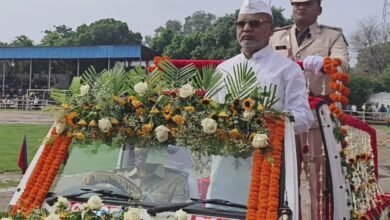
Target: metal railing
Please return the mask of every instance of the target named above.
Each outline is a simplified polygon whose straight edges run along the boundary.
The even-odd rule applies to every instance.
[[[390,113],[388,112],[381,112],[363,111],[356,111],[354,112],[350,110],[344,110],[344,112],[354,116],[355,117],[359,118],[361,120],[370,124],[385,124],[390,123]]]

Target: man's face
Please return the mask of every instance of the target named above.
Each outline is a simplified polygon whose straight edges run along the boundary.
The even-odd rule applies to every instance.
[[[263,48],[268,45],[270,37],[272,34],[272,21],[271,17],[267,14],[261,13],[256,14],[240,14],[236,23],[236,36],[239,43],[244,53],[251,55],[255,52]]]
[[[318,17],[321,13],[322,10],[320,4],[318,0],[311,0],[307,2],[293,3],[292,2],[293,10],[293,17],[294,23],[298,25],[297,26],[301,28],[305,28],[316,22]]]

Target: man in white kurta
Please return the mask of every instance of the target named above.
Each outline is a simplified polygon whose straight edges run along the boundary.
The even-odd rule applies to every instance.
[[[259,0],[245,0],[240,10],[236,29],[238,42],[240,43],[242,53],[220,64],[217,68],[225,75],[233,72],[233,68],[238,64],[247,62],[249,66],[253,68],[259,83],[261,87],[272,85],[277,85],[276,96],[280,99],[274,107],[283,110],[291,112],[294,117],[295,123],[295,133],[301,133],[307,131],[313,123],[313,117],[308,104],[304,75],[301,69],[296,63],[273,52],[269,44],[269,39],[272,34],[272,14],[270,8],[263,2]],[[251,173],[251,166],[252,158],[242,159],[231,157],[213,156],[210,178],[210,184],[207,196],[209,198],[214,198],[223,199],[243,204],[247,204]],[[223,90],[213,98],[220,102],[224,102],[224,98],[227,90]]]

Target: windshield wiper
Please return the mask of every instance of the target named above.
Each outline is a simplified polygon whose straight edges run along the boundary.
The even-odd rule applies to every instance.
[[[58,196],[61,196],[71,200],[74,199],[81,199],[80,196],[88,194],[95,194],[99,196],[104,200],[106,199],[110,199],[110,200],[114,199],[119,202],[121,201],[123,202],[127,202],[131,200],[136,200],[136,199],[126,194],[115,192],[113,190],[105,189],[91,187],[87,186],[89,187],[84,187],[80,188],[81,192],[65,194],[53,194],[49,197],[46,198],[46,202],[50,205],[52,206],[57,200]]]
[[[240,204],[231,202],[226,200],[218,199],[199,199],[191,198],[192,201],[188,202],[170,204],[166,205],[156,206],[152,208],[147,208],[147,213],[152,216],[154,216],[159,213],[167,211],[176,211],[185,207],[198,204],[209,204],[220,205],[230,207],[245,209],[248,207],[245,205]]]

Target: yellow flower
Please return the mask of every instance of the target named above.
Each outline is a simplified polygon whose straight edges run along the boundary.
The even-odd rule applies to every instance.
[[[250,111],[253,109],[254,104],[254,100],[250,98],[246,98],[248,99],[244,99],[242,102],[242,107],[245,109],[243,110]]]
[[[70,110],[70,105],[66,103],[62,104],[64,110]]]
[[[137,100],[137,97],[135,96],[129,96],[128,98],[128,102],[131,103],[136,100]]]
[[[115,118],[111,118],[110,121],[113,126],[115,126],[119,125],[119,121]]]
[[[238,139],[240,137],[240,133],[237,129],[233,129],[229,131],[229,137],[232,139]]]
[[[159,110],[158,109],[154,107],[150,112],[151,114],[155,115],[159,114]]]
[[[142,102],[141,102],[137,100],[133,100],[131,103],[134,108],[137,109],[142,106]]]
[[[74,122],[75,119],[79,116],[78,113],[74,112],[71,112],[71,113],[65,116],[65,124],[72,126],[76,126],[76,124]]]
[[[82,119],[76,124],[83,127],[87,125],[86,121]]]
[[[76,139],[80,141],[86,140],[85,139],[85,135],[83,133],[79,132],[75,134]]]
[[[196,109],[192,106],[185,106],[184,109],[185,111],[190,112],[194,112],[195,110]]]
[[[228,118],[229,117],[227,113],[224,111],[220,112],[218,115],[218,117],[223,118]]]
[[[264,106],[261,104],[260,103],[257,107],[257,109],[259,112],[263,112],[264,110]]]
[[[179,115],[175,115],[174,117],[173,115],[172,122],[173,120],[176,124],[180,125],[183,125],[185,123],[185,119],[181,116]]]
[[[124,106],[126,104],[126,100],[122,98],[115,96],[113,96],[112,99],[113,101],[121,106]]]
[[[153,129],[153,125],[149,123],[150,124],[146,124],[142,126],[142,129],[141,129],[144,134],[146,134],[150,133]]]
[[[97,126],[97,122],[94,120],[90,121],[90,122],[88,126],[91,127],[96,127]]]
[[[167,120],[171,119],[172,115],[172,109],[171,105],[168,105],[164,107],[163,111],[165,120]]]

